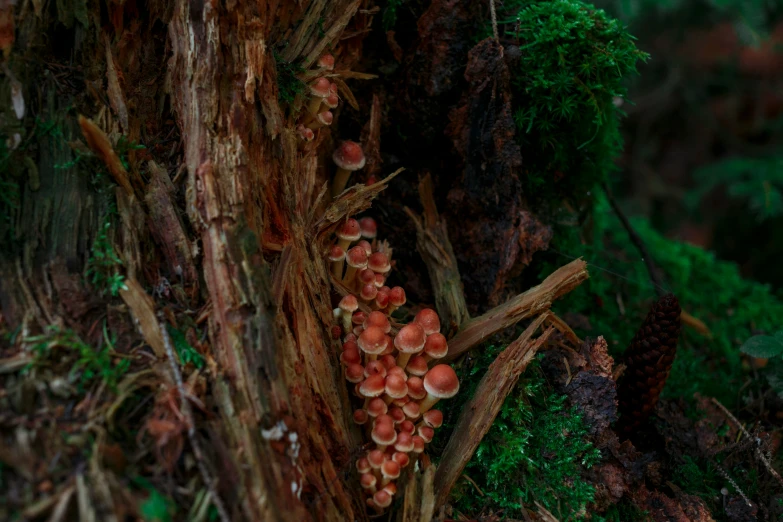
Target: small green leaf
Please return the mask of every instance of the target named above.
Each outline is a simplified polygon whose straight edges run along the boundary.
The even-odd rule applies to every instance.
[[[152,489],[150,491],[150,495],[146,501],[144,501],[140,508],[140,512],[145,521],[150,522],[169,522],[171,518],[167,499],[156,490]]]
[[[762,358],[769,358],[783,354],[783,340],[776,335],[775,337],[762,335],[758,335],[748,339],[741,347],[741,351],[753,357]]]

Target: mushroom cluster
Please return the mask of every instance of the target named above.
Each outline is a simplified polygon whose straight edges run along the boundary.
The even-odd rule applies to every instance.
[[[318,76],[308,87],[310,98],[307,108],[297,128],[300,137],[305,141],[311,141],[315,138],[314,130],[324,126],[332,125],[333,117],[331,110],[336,108],[339,102],[337,85],[329,80],[326,76]],[[325,74],[334,69],[334,57],[330,54],[325,54],[317,61],[318,74]]]
[[[448,349],[447,339],[440,333],[440,321],[436,312],[428,308],[422,309],[409,324],[393,328],[390,314],[407,301],[402,287],[390,288],[384,284],[391,267],[391,250],[386,243],[377,241],[377,227],[373,218],[365,217],[360,220],[348,219],[336,232],[337,239],[327,255],[332,276],[351,291],[341,299],[333,314],[338,324],[333,327],[333,337],[341,339],[342,351],[340,358],[346,380],[354,385],[354,393],[362,405],[353,412],[353,420],[363,427],[372,447],[355,462],[361,485],[367,495],[367,504],[379,512],[390,506],[397,491],[396,481],[407,466],[412,467],[443,422],[443,414],[433,407],[441,399],[453,397],[459,391],[459,381],[453,369],[446,364],[436,364],[430,369],[431,361],[444,357]]]

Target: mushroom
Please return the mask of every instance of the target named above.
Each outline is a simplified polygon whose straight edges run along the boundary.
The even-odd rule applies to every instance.
[[[391,267],[388,257],[382,252],[374,252],[369,256],[368,261],[368,268],[374,272],[380,274],[385,274],[390,271]]]
[[[317,64],[318,68],[322,68],[329,71],[333,70],[335,61],[333,55],[328,53],[323,55],[318,59]]]
[[[426,398],[426,391],[424,387],[423,381],[420,377],[416,376],[412,376],[407,380],[408,390],[408,394],[411,399],[416,400],[420,400]]]
[[[307,124],[307,128],[313,130],[317,129],[323,126],[330,126],[333,121],[333,115],[331,111],[327,110],[320,112],[316,115],[315,119]]]
[[[414,401],[411,401],[404,405],[402,409],[406,417],[412,420],[417,419],[420,415],[420,408],[418,403]]]
[[[407,433],[411,435],[415,432],[415,426],[413,422],[409,420],[406,419],[406,420],[402,422],[398,425],[400,433]]]
[[[333,160],[338,168],[332,186],[332,197],[337,197],[344,189],[352,171],[358,170],[364,167],[365,163],[365,157],[361,147],[358,143],[348,140],[340,145],[335,151],[333,155]]]
[[[441,411],[436,409],[432,409],[423,414],[421,421],[417,427],[417,428],[425,425],[435,429],[439,428],[442,424],[443,420],[443,415]]]
[[[361,425],[365,424],[368,420],[368,411],[361,409],[356,409],[353,414],[353,419],[355,423]]]
[[[378,509],[381,513],[383,510],[391,505],[392,499],[391,495],[385,490],[381,489],[374,494],[372,498],[373,503]]]
[[[361,246],[354,246],[346,252],[346,260],[348,267],[346,270],[343,282],[348,288],[351,288],[357,270],[365,268],[367,265],[367,258],[366,253]]]
[[[369,362],[376,360],[378,355],[386,349],[386,336],[381,328],[374,326],[370,326],[360,334],[357,343],[359,347],[366,355],[366,360]]]
[[[413,321],[415,323],[420,324],[428,336],[440,331],[440,321],[436,312],[432,309],[428,308],[424,308],[417,313]]]
[[[394,345],[400,353],[397,358],[397,365],[403,368],[405,368],[411,356],[421,351],[425,344],[426,339],[425,332],[421,326],[415,323],[411,323],[402,327],[394,339]]]
[[[376,397],[371,400],[368,405],[366,412],[368,415],[374,419],[381,415],[387,414],[388,407],[384,401],[380,397]],[[359,411],[366,411],[364,410],[356,410]]]
[[[371,303],[377,296],[378,292],[378,288],[373,284],[366,284],[361,287],[360,296],[364,302]]]
[[[448,352],[448,344],[446,338],[441,333],[437,332],[432,334],[428,335],[425,343],[423,359],[428,363],[430,360],[443,358]]]
[[[347,349],[343,350],[340,356],[340,362],[346,366],[348,366],[361,363],[361,356],[357,347],[350,345]],[[367,369],[364,370],[366,373]]]
[[[417,431],[419,436],[423,439],[425,443],[431,442],[434,436],[434,429],[428,426],[420,426]]]
[[[459,392],[459,382],[455,372],[450,366],[443,364],[438,364],[428,371],[423,380],[424,387],[427,393],[426,397],[420,402],[420,413],[425,413],[441,399],[454,397]]]
[[[390,375],[385,380],[385,390],[384,403],[389,404],[393,401],[391,400],[402,398],[407,396],[407,385],[405,379],[404,379],[398,375]]]
[[[352,383],[361,383],[364,379],[364,370],[361,364],[351,364],[346,367],[344,373],[346,380]]]
[[[397,438],[397,433],[392,422],[388,423],[376,421],[372,431],[372,439],[376,444],[378,450],[385,451],[386,447],[390,445],[393,445]]]
[[[398,452],[409,453],[413,448],[413,437],[411,433],[405,432],[404,431],[399,433],[396,441],[394,445],[394,449]]]
[[[373,375],[363,380],[359,387],[360,394],[365,398],[364,409],[368,409],[369,403],[372,399],[381,395],[382,395],[385,390],[385,378],[379,375]]]
[[[406,303],[406,295],[404,289],[400,287],[395,287],[389,290],[389,303],[388,314],[390,315],[398,308]]]
[[[376,488],[377,480],[374,474],[368,472],[362,474],[360,479],[361,487],[365,490],[372,494],[376,492]]]
[[[386,308],[389,302],[389,293],[384,291],[382,288],[378,291],[373,307],[379,310]]]
[[[395,406],[388,410],[388,414],[393,420],[395,425],[397,425],[404,421],[406,418],[405,414],[402,408]]]
[[[299,135],[305,142],[311,142],[314,138],[314,134],[313,130],[309,128],[302,124],[297,125],[297,131]]]
[[[382,480],[381,484],[384,486],[393,480],[397,479],[400,474],[400,467],[398,463],[393,460],[387,460],[382,464],[381,468]]]
[[[392,459],[399,464],[400,468],[404,468],[409,464],[410,460],[409,455],[408,457],[408,452],[404,452],[396,451],[393,456]],[[413,444],[411,439],[411,452],[413,448]]]
[[[365,377],[378,374],[383,377],[387,377],[387,370],[385,366],[379,361],[369,361],[365,367],[364,373]]]
[[[352,328],[352,315],[358,308],[358,301],[355,296],[348,294],[342,298],[338,306],[340,313],[340,317],[343,328],[346,332],[350,332]]]
[[[385,282],[385,278],[383,274],[375,274],[374,277],[375,278],[374,282],[375,286],[379,288],[380,289],[384,286]]]
[[[377,224],[375,220],[371,217],[364,217],[359,220],[362,236],[363,237],[370,240],[375,239],[377,235]]]
[[[327,98],[330,94],[330,88],[331,84],[327,78],[321,77],[311,84],[310,87],[311,100],[308,104],[307,112],[314,117],[318,112],[323,99]]]
[[[356,462],[356,468],[359,474],[370,473],[372,469],[367,458],[368,457],[360,457]]]
[[[387,335],[391,330],[391,325],[387,317],[381,312],[377,311],[373,311],[366,318],[363,326],[366,328],[369,326],[379,326]]]
[[[414,355],[408,362],[406,367],[406,371],[414,376],[424,377],[428,371],[428,366],[425,358],[420,355]]]
[[[377,479],[380,479],[380,469],[385,459],[383,451],[375,449],[369,452],[367,456],[368,461]]]
[[[347,250],[351,243],[355,241],[359,241],[361,237],[361,229],[358,221],[350,217],[337,231],[336,234],[338,241],[337,245],[344,250]]]
[[[379,359],[384,365],[387,369],[387,371],[392,369],[393,368],[398,368],[396,365],[396,361],[393,355],[389,354],[380,357]]]

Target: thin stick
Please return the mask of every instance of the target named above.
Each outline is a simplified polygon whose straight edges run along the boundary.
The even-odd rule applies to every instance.
[[[755,449],[755,453],[757,457],[772,476],[778,481],[781,486],[783,486],[783,479],[777,471],[772,466],[766,456],[762,453],[758,443],[757,442]],[[744,436],[752,439],[753,437],[732,413],[716,399],[712,398],[712,402],[723,411],[725,415],[737,425]]]
[[[610,205],[625,229],[632,243],[634,244],[641,255],[648,271],[651,280],[660,298],[668,293],[664,288],[660,279],[658,270],[644,243],[640,237],[636,232],[616,202],[607,183],[603,182],[602,186]]]
[[[187,400],[182,377],[167,330],[164,316],[162,311],[158,311],[158,317],[160,325],[160,330],[163,340],[166,352],[175,381],[181,401],[181,409],[185,417],[188,424],[188,436],[203,480],[212,498],[212,502],[215,506],[222,522],[228,522],[231,520],[222,501],[215,488],[214,483],[204,462],[203,456],[198,439],[196,438],[194,418],[190,404]]]
[[[493,34],[495,41],[499,43],[499,36],[497,24],[497,18],[494,0],[490,0],[490,9],[492,25],[493,30]]]

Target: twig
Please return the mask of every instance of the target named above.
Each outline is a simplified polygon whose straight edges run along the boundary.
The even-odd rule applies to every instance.
[[[493,35],[495,40],[499,45],[499,36],[497,24],[497,18],[494,0],[490,0],[490,11],[493,31]],[[502,45],[501,48],[502,50]]]
[[[182,377],[167,330],[164,316],[162,311],[158,311],[158,317],[160,326],[160,330],[168,359],[177,387],[181,402],[181,409],[187,422],[188,428],[188,435],[199,470],[203,480],[212,498],[212,502],[215,506],[222,522],[228,522],[231,520],[221,499],[217,492],[212,478],[204,462],[204,458],[195,431],[195,422],[192,410],[185,391]]]
[[[766,456],[762,452],[760,448],[760,441],[756,437],[755,451],[754,451],[757,457],[768,471],[778,482],[783,487],[783,479],[778,472],[774,469]],[[712,402],[723,411],[724,414],[738,426],[743,435],[753,440],[752,435],[747,430],[731,412],[715,398],[711,398]]]
[[[635,246],[641,255],[648,271],[651,280],[660,298],[668,293],[664,288],[661,282],[657,268],[644,243],[632,226],[627,218],[617,204],[607,183],[602,183],[603,189],[612,208],[625,229],[631,241]]]
[[[432,177],[427,173],[419,182],[419,193],[424,212],[423,217],[419,218],[405,206],[405,211],[415,224],[417,232],[417,248],[427,268],[432,284],[436,307],[445,331],[455,331],[470,320],[457,263],[444,221],[439,218],[433,195]]]
[[[576,259],[552,273],[540,284],[515,297],[481,316],[470,320],[449,342],[449,351],[445,358],[441,359],[438,363],[447,363],[454,360],[486,339],[498,332],[524,319],[538,315],[548,310],[554,301],[572,290],[588,278],[587,264],[581,259]]]
[[[533,342],[531,338],[545,320],[548,314],[543,314],[530,324],[524,332],[495,359],[480,382],[471,401],[463,409],[450,439],[443,453],[438,470],[435,475],[435,489],[436,507],[443,505],[446,501],[449,493],[481,441],[488,431],[501,408],[507,396],[515,386],[519,378],[535,355],[539,347],[543,345],[555,329],[551,326]]]

